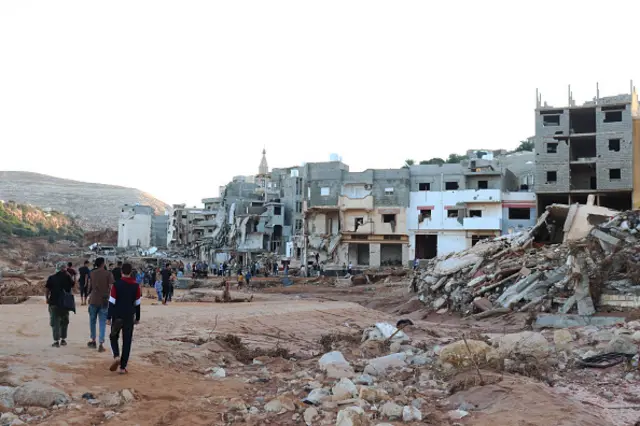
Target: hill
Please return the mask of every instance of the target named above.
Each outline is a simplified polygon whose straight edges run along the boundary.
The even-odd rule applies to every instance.
[[[49,237],[52,242],[58,239],[65,239],[75,241],[81,240],[83,236],[83,232],[73,219],[66,215],[55,211],[46,212],[39,208],[24,204],[18,204],[14,202],[0,202],[0,238],[5,242],[5,238],[11,235],[21,237]]]
[[[136,189],[117,186],[82,182],[58,178],[30,172],[0,171],[0,200],[13,201],[23,204],[30,204],[46,210],[54,210],[70,215],[84,230],[99,230],[107,228],[116,229],[120,211],[123,204],[140,204],[152,206],[157,213],[163,213],[168,205],[152,196]]]

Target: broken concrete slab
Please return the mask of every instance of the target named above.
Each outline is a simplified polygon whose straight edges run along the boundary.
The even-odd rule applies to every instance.
[[[612,326],[618,324],[624,324],[626,320],[622,317],[587,316],[573,315],[538,314],[534,326],[536,328],[559,328],[582,327],[591,325],[600,327],[607,326]]]

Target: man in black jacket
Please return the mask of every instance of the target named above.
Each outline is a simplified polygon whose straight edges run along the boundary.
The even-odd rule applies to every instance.
[[[120,374],[127,374],[127,365],[131,347],[134,325],[138,325],[140,318],[141,290],[139,285],[131,275],[133,269],[131,264],[125,263],[122,267],[122,278],[114,283],[111,288],[107,320],[111,325],[110,339],[114,360],[110,368],[111,371],[116,371],[120,366]],[[119,338],[121,330],[123,336],[122,355],[120,355]]]
[[[52,346],[54,347],[67,346],[66,340],[69,321],[69,311],[64,307],[63,298],[65,293],[70,293],[74,284],[73,280],[67,271],[67,265],[63,262],[59,262],[56,266],[56,273],[48,278],[46,284],[46,298],[48,306],[50,318],[50,325],[52,329],[54,342]]]

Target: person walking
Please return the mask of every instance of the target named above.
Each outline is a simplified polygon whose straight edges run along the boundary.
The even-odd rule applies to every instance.
[[[112,271],[113,277],[115,281],[118,281],[122,276],[122,269],[123,263],[122,261],[118,261],[117,263],[117,267],[113,268]]]
[[[101,257],[96,259],[96,267],[91,273],[90,277],[89,300],[89,305],[88,310],[90,322],[90,340],[87,344],[88,348],[96,349],[100,352],[105,352],[104,344],[105,340],[107,318],[108,314],[110,290],[115,281],[112,272],[104,269],[105,259]],[[96,323],[98,323],[99,329],[99,336],[98,345],[96,342]]]
[[[65,309],[64,302],[65,293],[71,293],[74,283],[72,278],[67,272],[67,265],[63,262],[59,262],[56,266],[56,273],[48,277],[46,284],[46,297],[49,313],[54,343],[51,345],[54,347],[66,346],[67,335],[69,320],[69,310]]]
[[[88,302],[88,287],[90,279],[90,273],[91,271],[89,267],[90,263],[87,259],[84,263],[83,267],[79,268],[79,281],[78,279],[80,293],[81,297],[81,305],[86,305]]]
[[[160,278],[157,278],[159,279],[155,282],[154,287],[158,297],[158,302],[162,302],[163,300],[163,287],[162,282]]]
[[[131,348],[134,326],[138,324],[140,320],[141,290],[139,285],[131,275],[132,271],[132,264],[126,263],[121,266],[122,274],[122,278],[114,283],[110,291],[108,314],[107,321],[111,324],[110,341],[114,359],[110,367],[110,371],[115,371],[119,369],[119,374],[124,374],[128,373],[127,367]],[[120,332],[122,332],[122,354],[119,346]]]
[[[162,290],[164,299],[163,304],[166,305],[167,301],[170,301],[171,293],[171,280],[172,272],[170,268],[170,264],[168,262],[165,267],[161,272],[162,286]]]

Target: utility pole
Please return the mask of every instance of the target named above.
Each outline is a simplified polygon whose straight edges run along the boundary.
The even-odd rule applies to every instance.
[[[308,256],[307,249],[308,245],[307,236],[307,223],[306,219],[307,213],[306,214],[307,206],[307,200],[303,200],[302,217],[302,223],[303,245],[303,265],[305,268],[305,276],[308,267],[307,256]]]

